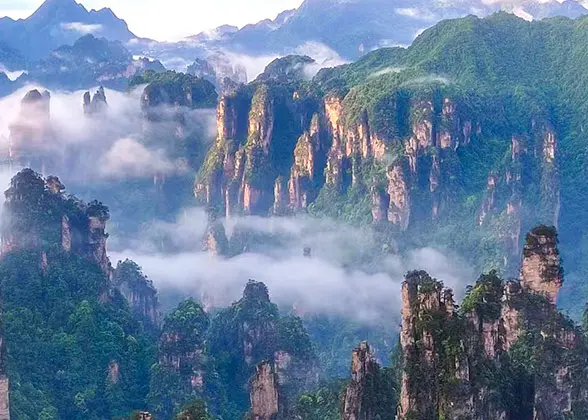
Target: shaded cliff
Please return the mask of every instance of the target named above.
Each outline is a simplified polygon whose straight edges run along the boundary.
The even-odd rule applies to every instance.
[[[213,320],[210,338],[210,352],[216,357],[216,368],[224,384],[241,384],[227,388],[228,399],[244,409],[252,403],[250,416],[270,416],[274,412],[283,417],[288,415],[293,400],[301,390],[311,388],[318,380],[318,371],[315,351],[308,335],[300,319],[292,316],[282,317],[278,314],[277,306],[270,301],[268,291],[265,285],[251,280],[247,285],[242,298],[227,309],[222,311]],[[249,383],[249,396],[242,388]]]
[[[351,361],[351,382],[346,386],[342,409],[342,420],[364,420],[387,419],[391,420],[395,418],[395,412],[389,408],[396,406],[396,395],[394,378],[390,370],[386,368],[382,369],[376,361],[368,343],[363,342],[353,351]]]
[[[459,310],[454,303],[451,291],[443,288],[443,284],[422,272],[409,273],[402,287],[402,327],[401,331],[402,369],[401,393],[398,414],[400,419],[423,418],[474,419],[547,419],[582,418],[587,407],[586,392],[588,381],[583,370],[576,367],[585,364],[588,353],[582,332],[555,308],[553,303],[562,283],[561,268],[557,246],[557,235],[554,228],[538,227],[528,234],[520,281],[503,282],[494,272],[480,277],[475,286],[469,288]]]
[[[89,116],[102,113],[108,109],[108,105],[105,92],[103,87],[100,87],[92,97],[89,91],[84,94],[83,99],[83,107],[84,115]]]
[[[65,252],[71,252],[99,266],[107,276],[111,276],[111,265],[106,252],[106,241],[109,235],[105,232],[106,224],[110,217],[108,208],[99,202],[84,203],[75,197],[64,193],[65,188],[58,178],[51,176],[45,179],[30,169],[24,169],[12,178],[10,187],[5,193],[5,197],[2,236],[2,255],[21,250],[34,249],[44,251],[57,245]]]
[[[142,325],[137,321],[124,297],[111,282],[112,270],[106,251],[105,224],[109,216],[108,209],[99,202],[86,203],[64,192],[65,188],[56,176],[45,178],[26,168],[14,176],[5,195],[2,230],[2,249],[0,261],[0,293],[2,305],[2,336],[0,340],[0,416],[7,419],[8,409],[12,418],[79,418],[85,416],[100,418],[118,417],[144,405],[148,389],[148,370],[151,356],[149,342]],[[10,405],[6,396],[10,391]]]
[[[16,119],[9,127],[10,131],[7,148],[3,153],[9,164],[28,166],[33,165],[37,167],[42,168],[51,163],[55,158],[51,152],[51,142],[55,135],[50,121],[51,111],[51,94],[47,91],[41,92],[35,89],[30,91],[22,98],[20,111]]]
[[[142,272],[140,267],[134,262],[128,259],[123,262],[119,261],[116,268],[113,273],[113,284],[121,293],[129,303],[131,309],[139,318],[143,320],[152,327],[156,327],[159,323],[161,315],[160,314],[157,293],[152,281],[147,278]]]

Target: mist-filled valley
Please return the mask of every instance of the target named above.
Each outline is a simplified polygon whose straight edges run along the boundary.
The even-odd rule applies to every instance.
[[[111,9],[92,10],[73,0],[46,0],[25,19],[0,18],[0,292],[0,419],[235,420],[353,420],[468,419],[541,420],[588,419],[587,250],[586,117],[587,9],[578,1],[432,1],[406,2],[310,0],[273,18],[238,26],[206,28],[179,41],[149,39],[137,33]]]

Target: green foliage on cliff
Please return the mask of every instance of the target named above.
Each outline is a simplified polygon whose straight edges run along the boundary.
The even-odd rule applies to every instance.
[[[308,420],[340,420],[341,416],[341,405],[345,390],[346,382],[341,380],[337,380],[325,384],[321,384],[317,390],[313,392],[308,392],[301,395],[295,403],[294,412],[297,418]]]
[[[161,105],[173,105],[187,106],[194,109],[199,108],[211,108],[216,106],[218,97],[214,85],[208,81],[191,75],[173,71],[159,72],[149,70],[141,74],[134,76],[129,83],[129,90],[136,86],[148,84],[143,93],[143,105],[147,107],[153,107]]]
[[[488,274],[482,275],[478,280],[475,286],[468,286],[466,290],[466,294],[461,303],[461,310],[463,314],[474,313],[482,320],[491,322],[499,319],[501,313],[504,285],[502,279],[499,278],[496,271],[492,271]]]
[[[133,410],[144,407],[149,375],[148,367],[152,357],[149,343],[140,325],[134,319],[124,298],[117,292],[108,296],[108,281],[99,268],[71,254],[56,250],[47,253],[48,268],[42,269],[41,256],[38,251],[24,251],[7,255],[0,265],[0,277],[3,302],[3,339],[7,346],[6,371],[11,381],[11,410],[14,418],[35,418],[58,419],[76,418],[103,419],[123,415]],[[125,373],[119,377],[116,369]]]

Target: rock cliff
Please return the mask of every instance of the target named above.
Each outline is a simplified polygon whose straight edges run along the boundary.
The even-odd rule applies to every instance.
[[[583,336],[572,323],[556,310],[554,303],[563,282],[555,229],[540,226],[528,234],[522,265],[520,281],[503,282],[494,272],[481,277],[474,287],[469,288],[460,309],[454,305],[451,291],[443,289],[443,285],[423,272],[410,272],[402,286],[402,326],[401,330],[402,368],[401,394],[398,415],[399,419],[422,418],[475,419],[562,419],[582,415],[587,406],[586,393],[588,382],[585,373],[573,367],[584,362],[588,356]]]
[[[275,420],[279,418],[280,410],[281,406],[280,401],[280,392],[278,384],[278,377],[272,364],[268,362],[264,362],[256,367],[255,373],[250,382],[251,415],[250,416],[251,420]]]
[[[317,359],[308,334],[299,318],[290,316],[281,317],[276,306],[270,300],[267,288],[263,283],[249,281],[241,299],[219,314],[213,321],[211,331],[210,348],[211,354],[225,354],[226,358],[220,364],[218,369],[222,374],[223,383],[241,384],[233,387],[229,394],[238,402],[247,396],[242,394],[242,387],[249,385],[250,414],[255,418],[270,419],[273,414],[281,418],[288,418],[293,403],[302,390],[310,389],[317,384],[318,378]]]
[[[498,123],[490,121],[488,115],[496,105],[491,101],[486,110],[473,110],[470,103],[487,99],[469,97],[443,86],[423,88],[398,88],[385,93],[379,102],[367,105],[353,88],[348,93],[333,91],[323,94],[319,86],[303,87],[300,81],[271,77],[273,70],[268,67],[267,74],[252,83],[222,97],[217,110],[217,138],[195,183],[196,198],[221,214],[281,215],[309,210],[341,216],[342,210],[333,211],[333,202],[352,210],[343,216],[390,225],[396,232],[423,234],[423,227],[435,222],[440,226],[465,217],[471,227],[492,240],[498,251],[500,266],[514,274],[521,249],[521,231],[532,222],[558,223],[560,208],[560,192],[558,135],[546,118],[529,118],[527,130],[511,127],[503,110]],[[483,159],[481,150],[497,137],[501,140],[492,145],[510,156],[504,162],[488,159],[475,168],[472,159]],[[535,213],[525,211],[530,202],[537,193],[539,204]],[[541,186],[538,192],[532,184],[538,180]]]
[[[375,381],[379,373],[379,366],[376,362],[367,342],[363,342],[352,354],[351,371],[351,381],[346,389],[343,410],[343,420],[370,420],[375,418],[375,413],[373,408],[370,404],[370,398],[373,398],[374,388]]]
[[[51,162],[52,157],[51,148],[51,140],[54,135],[50,120],[51,113],[50,108],[51,94],[47,91],[30,90],[22,99],[20,111],[16,119],[10,126],[10,135],[8,141],[8,150],[5,151],[5,155],[9,163],[24,166],[34,166],[42,168]]]
[[[108,105],[104,88],[100,87],[94,94],[92,97],[89,91],[85,93],[83,99],[83,111],[86,116],[90,116],[102,113],[103,112],[108,109]]]
[[[49,177],[45,179],[30,169],[24,169],[12,178],[10,187],[5,193],[6,200],[4,205],[5,217],[3,221],[2,240],[2,254],[25,249],[47,249],[58,243],[64,251],[74,253],[98,265],[107,276],[111,276],[111,265],[106,252],[106,223],[110,217],[108,208],[99,202],[85,203],[70,195],[64,194],[64,187],[57,177]]]
[[[157,295],[157,291],[150,280],[143,274],[140,267],[132,261],[127,259],[123,262],[119,262],[113,273],[113,283],[123,295],[129,304],[133,312],[142,319],[154,327],[158,325],[160,320],[159,304]]]

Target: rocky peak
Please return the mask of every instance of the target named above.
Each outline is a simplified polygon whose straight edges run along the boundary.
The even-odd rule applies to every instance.
[[[40,92],[37,90],[31,90],[22,98],[20,111],[14,122],[9,126],[10,132],[8,149],[7,154],[8,161],[16,163],[23,166],[27,166],[34,163],[39,167],[45,167],[45,164],[52,159],[50,143],[54,135],[50,117],[50,102],[51,96],[48,91]]]
[[[204,250],[207,251],[213,255],[219,256],[220,255],[227,255],[229,251],[229,241],[223,224],[219,221],[214,220],[209,223],[207,230],[205,234],[203,246]]]
[[[266,302],[270,302],[269,292],[267,287],[264,283],[253,280],[249,280],[245,288],[243,295],[243,299],[247,300],[258,301],[266,303]]]
[[[104,88],[100,87],[95,93],[92,98],[90,92],[85,92],[83,100],[83,108],[85,116],[90,116],[102,113],[103,112],[108,109],[108,105]]]
[[[141,319],[145,320],[153,326],[157,326],[160,320],[159,307],[157,292],[152,281],[147,278],[142,272],[141,268],[134,262],[128,259],[123,262],[119,261],[116,268],[113,273],[113,283],[119,290],[126,299],[133,312]]]
[[[563,283],[563,271],[557,245],[558,241],[556,229],[552,227],[541,226],[532,230],[527,236],[523,254],[523,258],[521,270],[521,284],[525,290],[538,294],[544,295],[554,305],[557,301],[557,297],[560,289]]]
[[[205,350],[204,336],[210,325],[210,319],[200,304],[189,298],[180,304],[177,308],[165,317],[157,348],[158,362],[163,370],[174,374],[179,381],[176,385],[189,394],[201,392],[207,384],[207,356]]]
[[[575,377],[570,374],[574,364],[586,359],[588,352],[574,325],[556,310],[554,303],[562,279],[555,229],[539,226],[528,235],[522,266],[520,282],[515,280],[504,282],[493,272],[481,276],[474,287],[468,288],[459,311],[449,291],[443,291],[442,284],[422,272],[409,273],[402,287],[402,311],[401,344],[403,362],[399,419],[422,418],[475,418],[502,419],[515,418],[562,419],[581,411],[586,404],[585,378],[583,372]],[[519,392],[516,403],[500,404],[489,396],[504,393],[499,384],[478,380],[482,377],[501,377],[501,384],[510,381],[516,389],[529,389],[530,393]],[[526,365],[530,358],[538,363],[530,367]],[[522,371],[511,370],[514,365],[521,366]],[[474,417],[468,417],[473,413],[487,413]]]
[[[100,266],[104,273],[110,277],[111,267],[106,251],[106,221],[110,218],[108,208],[98,201],[87,203],[63,194],[65,188],[58,178],[51,176],[46,179],[30,169],[24,169],[12,178],[9,189],[5,192],[6,200],[4,205],[6,217],[3,224],[2,239],[2,254],[24,249],[45,249],[59,244],[65,252],[72,252]]]
[[[367,342],[362,342],[359,347],[353,350],[351,368],[351,381],[346,389],[343,410],[343,420],[371,420],[375,418],[374,408],[370,406],[370,402],[373,402],[373,395],[369,394],[374,392],[373,384],[379,373],[379,366],[376,361]]]

